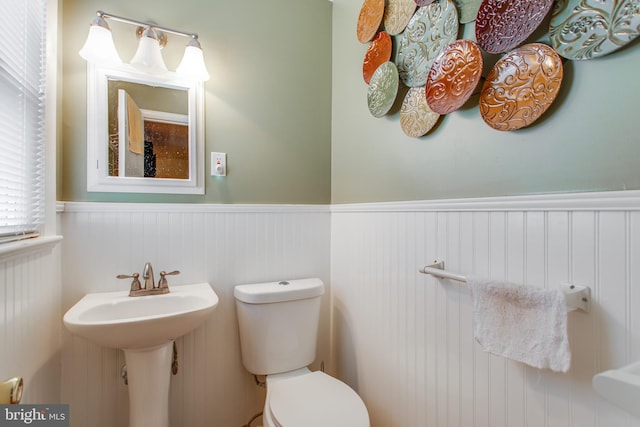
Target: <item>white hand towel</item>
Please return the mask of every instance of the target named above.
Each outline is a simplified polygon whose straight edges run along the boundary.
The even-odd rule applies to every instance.
[[[571,358],[567,333],[567,318],[566,303],[563,293],[559,290],[548,290],[535,287],[472,277],[468,277],[467,284],[472,293],[473,307],[474,336],[485,351],[521,362],[540,369],[549,369],[559,372],[568,372]]]

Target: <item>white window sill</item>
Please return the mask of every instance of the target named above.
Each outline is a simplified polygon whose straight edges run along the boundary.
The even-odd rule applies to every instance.
[[[46,236],[7,243],[0,245],[0,261],[9,257],[22,256],[32,253],[51,249],[64,238],[61,236],[56,235],[52,236]]]

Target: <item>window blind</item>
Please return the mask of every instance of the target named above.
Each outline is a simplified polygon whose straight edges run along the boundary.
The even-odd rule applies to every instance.
[[[45,108],[45,59],[46,39],[45,22],[46,0],[1,0],[0,5],[0,243],[39,235],[44,223],[44,190]]]

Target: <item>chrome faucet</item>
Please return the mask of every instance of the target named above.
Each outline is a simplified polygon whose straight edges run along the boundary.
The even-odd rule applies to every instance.
[[[167,275],[176,275],[181,273],[177,270],[168,273],[164,271],[160,271],[160,279],[156,285],[154,279],[153,267],[150,262],[146,262],[143,269],[142,278],[144,279],[144,283],[142,284],[139,279],[139,273],[134,273],[131,275],[122,275],[115,276],[119,279],[131,278],[132,280],[129,295],[131,297],[138,296],[162,294],[169,293],[169,289],[168,282],[166,278]]]

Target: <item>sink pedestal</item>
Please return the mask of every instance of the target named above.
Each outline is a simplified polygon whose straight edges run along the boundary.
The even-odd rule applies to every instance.
[[[129,427],[144,427],[148,426],[161,427],[169,427],[169,389],[171,374],[171,365],[173,354],[173,341],[169,341],[164,344],[142,349],[124,349],[127,370],[129,395]]]

